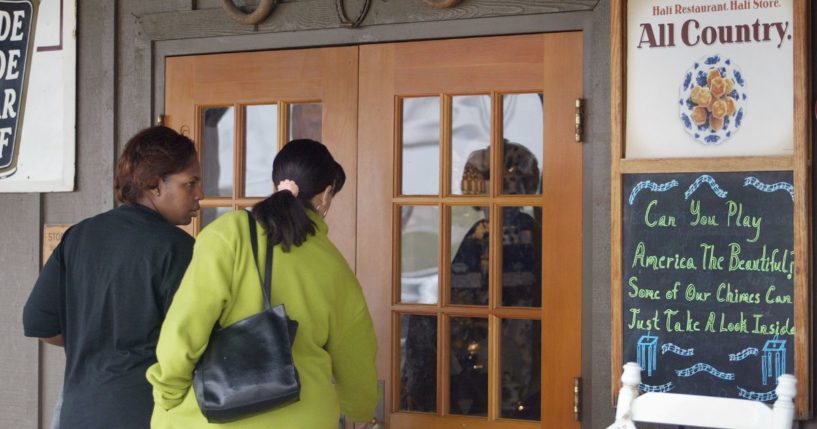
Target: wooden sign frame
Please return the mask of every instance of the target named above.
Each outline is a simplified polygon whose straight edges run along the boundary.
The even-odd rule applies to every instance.
[[[794,179],[794,251],[798,256],[795,260],[794,294],[795,336],[795,375],[798,381],[798,392],[796,398],[796,413],[798,420],[812,417],[812,303],[811,176],[811,107],[809,101],[811,92],[809,79],[811,62],[808,46],[810,42],[810,0],[794,0],[793,77],[794,113],[794,151],[792,156],[773,156],[714,158],[625,159],[627,59],[627,0],[613,0],[611,6],[611,280],[612,334],[611,344],[612,356],[612,393],[614,400],[620,387],[620,380],[623,362],[622,275],[622,175],[630,173],[727,172],[758,171],[792,171]]]

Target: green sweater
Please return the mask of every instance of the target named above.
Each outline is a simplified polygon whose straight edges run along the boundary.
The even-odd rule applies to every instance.
[[[228,326],[262,310],[262,291],[250,244],[247,216],[244,211],[236,211],[222,216],[203,230],[197,238],[192,259],[163,323],[156,351],[158,362],[147,370],[147,379],[152,384],[155,405],[151,424],[153,428],[194,428],[217,427],[251,429],[255,428],[308,429],[336,428],[340,412],[356,422],[372,418],[378,395],[375,367],[376,341],[370,316],[359,283],[343,257],[327,237],[328,227],[317,213],[310,211],[309,215],[316,225],[317,233],[285,254],[279,245],[274,248],[272,283],[272,306],[284,302],[289,317],[300,323],[293,347],[293,356],[301,381],[300,401],[279,409],[227,424],[209,424],[199,409],[191,384],[193,368],[205,349],[215,322]],[[259,224],[259,265],[263,274],[267,239]]]

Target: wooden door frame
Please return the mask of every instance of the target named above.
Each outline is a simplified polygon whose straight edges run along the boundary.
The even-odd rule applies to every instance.
[[[392,255],[388,261],[377,261],[359,254],[358,276],[364,284],[384,284],[376,290],[366,290],[367,298],[376,307],[372,309],[380,342],[389,346],[388,355],[378,357],[378,374],[391,377],[386,396],[390,423],[399,425],[423,423],[423,427],[440,428],[450,424],[465,424],[472,428],[486,427],[497,422],[498,410],[489,409],[487,420],[464,416],[452,416],[447,412],[446,383],[442,378],[448,365],[445,350],[436,352],[443,357],[437,367],[437,400],[442,416],[393,411],[398,408],[396,389],[399,376],[392,368],[399,351],[396,339],[399,335],[396,313],[439,314],[437,348],[445,348],[445,318],[460,309],[440,308],[444,302],[429,306],[396,303],[394,297],[399,296],[399,256],[392,243],[399,241],[399,214],[394,204],[458,204],[464,201],[462,196],[413,196],[402,196],[397,184],[401,168],[398,151],[401,131],[396,122],[400,109],[401,96],[420,96],[431,90],[413,84],[410,76],[424,72],[425,68],[411,71],[394,67],[401,61],[398,52],[403,45],[398,43],[362,47],[360,55],[360,104],[359,150],[376,156],[360,157],[359,168],[371,177],[391,179],[385,180],[360,181],[359,215],[366,218],[367,225],[375,231],[391,231],[392,242],[383,243],[382,238],[371,234],[359,234],[359,248],[378,254]],[[570,221],[583,218],[583,173],[574,183],[566,184],[550,170],[543,171],[543,188],[556,190],[555,201],[566,201],[561,209],[540,201],[546,195],[516,196],[518,200],[535,201],[543,206],[543,219],[556,219],[553,224],[543,225],[542,241],[563,242],[579,241],[574,253],[562,256],[561,265],[572,265],[575,277],[556,278],[555,260],[558,249],[543,246],[542,307],[537,311],[542,324],[541,368],[563,368],[559,377],[551,378],[543,370],[540,389],[544,398],[558,398],[556,407],[565,411],[556,425],[569,428],[572,423],[574,376],[581,376],[582,363],[570,361],[569,354],[561,355],[546,347],[546,326],[559,326],[562,321],[581,330],[583,314],[545,310],[548,286],[571,284],[583,285],[577,294],[554,295],[550,299],[564,302],[563,309],[582,308],[584,267],[582,230],[584,223]],[[581,40],[581,34],[567,32],[558,34],[534,35],[523,40],[542,50],[544,74],[537,66],[539,77],[534,79],[545,91],[545,111],[556,105],[570,107],[558,110],[567,116],[546,115],[544,128],[555,145],[545,145],[545,158],[553,160],[582,160],[583,145],[574,141],[574,101],[584,93],[581,79],[575,85],[563,83],[557,88],[548,88],[543,82],[564,82],[557,78],[566,64],[546,61],[549,57],[570,58],[563,50],[575,49],[576,38]],[[434,78],[434,87],[445,93],[484,93],[486,88],[476,89],[452,76],[429,72]],[[408,44],[406,49],[416,57],[430,55],[445,47],[428,43]],[[489,319],[493,333],[488,343],[499,344],[497,316],[506,317],[515,310],[494,309]],[[517,93],[519,82],[503,81],[495,91],[502,93]],[[494,192],[491,202],[501,206],[509,196],[498,196],[501,182],[494,179]],[[530,427],[532,422],[501,419],[503,427]],[[583,338],[579,334],[573,343],[566,341],[564,346],[581,353]],[[489,377],[488,394],[497,405],[498,386],[492,385]],[[475,66],[473,78],[490,76],[489,72]],[[441,143],[441,166],[446,163],[446,138]],[[494,374],[498,372],[499,357],[495,353],[491,359]],[[582,56],[571,67],[582,71]],[[502,63],[485,65],[486,70],[498,64],[514,63],[506,57]],[[500,159],[493,157],[494,171],[499,171]],[[449,109],[441,108],[441,117],[450,117]],[[447,245],[443,243],[440,258],[445,258]],[[494,236],[498,236],[499,224],[493,223]],[[493,98],[494,107],[502,106],[497,98]],[[441,168],[441,178],[447,177],[446,168]],[[546,413],[543,407],[541,421],[546,422]],[[373,200],[367,204],[361,203],[366,197]],[[492,133],[500,132],[495,122]],[[369,121],[372,126],[364,127],[363,121]],[[405,77],[395,84],[397,75]],[[384,211],[392,216],[377,216]],[[493,269],[493,275],[497,277],[499,270]],[[378,97],[381,93],[395,96]],[[447,216],[441,211],[441,220]]]
[[[583,35],[583,58],[586,65],[596,57],[594,68],[584,67],[583,74],[586,99],[602,101],[586,103],[585,133],[588,137],[584,152],[583,219],[582,288],[582,373],[585,385],[599,384],[599,389],[582,389],[581,402],[591,405],[594,391],[606,396],[609,373],[607,333],[609,329],[609,304],[606,289],[609,231],[604,225],[610,218],[604,207],[593,203],[594,199],[610,197],[604,195],[609,177],[607,173],[609,151],[606,141],[609,131],[608,112],[609,66],[606,62],[609,46],[608,5],[602,2],[592,11],[432,22],[373,27],[355,31],[336,29],[297,33],[243,35],[217,38],[219,43],[213,43],[212,38],[194,38],[188,35],[175,40],[162,39],[148,31],[140,33],[140,42],[146,46],[146,54],[141,56],[134,73],[145,75],[153,97],[136,106],[130,116],[132,121],[142,124],[155,121],[163,111],[164,90],[164,59],[169,56],[308,47],[321,47],[340,44],[366,44],[372,41],[393,42],[415,40],[419,37],[430,40],[479,36],[550,32],[581,31]],[[585,406],[582,415],[585,427],[606,423],[612,415],[608,396],[601,407]],[[599,194],[594,197],[592,189],[597,189]],[[602,288],[594,297],[594,289]]]

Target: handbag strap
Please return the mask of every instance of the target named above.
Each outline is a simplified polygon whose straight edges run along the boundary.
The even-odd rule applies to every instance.
[[[272,261],[273,249],[268,239],[267,244],[265,262],[265,274],[262,280],[261,277],[261,273],[257,263],[258,259],[258,252],[257,229],[256,222],[250,211],[246,211],[248,218],[251,244],[253,253],[254,260],[262,285],[262,291],[264,298],[264,309],[267,310],[271,308],[271,279]]]

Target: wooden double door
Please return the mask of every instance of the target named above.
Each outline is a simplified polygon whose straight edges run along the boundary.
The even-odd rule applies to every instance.
[[[250,206],[271,191],[271,162],[280,147],[295,137],[322,140],[346,170],[348,180],[329,213],[330,235],[358,274],[379,336],[378,372],[384,386],[383,421],[388,428],[499,428],[578,427],[574,407],[574,384],[581,371],[582,149],[575,139],[575,100],[582,97],[582,33],[559,33],[167,58],[166,67],[166,124],[191,136],[198,146],[203,168],[205,196],[200,214],[189,229],[194,234],[223,212]]]

